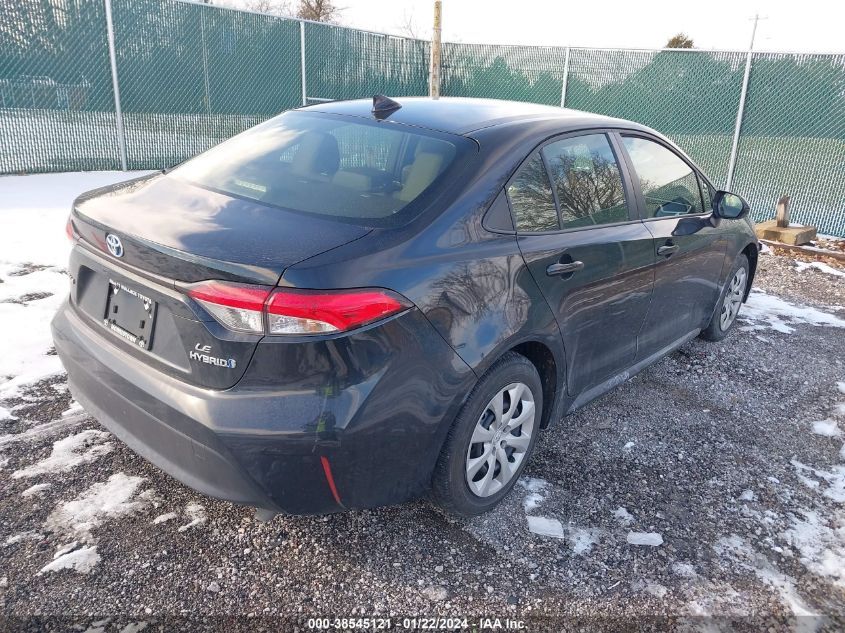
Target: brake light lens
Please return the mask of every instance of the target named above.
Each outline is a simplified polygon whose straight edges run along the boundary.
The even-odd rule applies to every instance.
[[[74,230],[72,222],[72,216],[69,215],[67,220],[66,227],[66,234],[69,240],[73,241],[75,237]]]
[[[406,309],[409,305],[395,294],[384,290],[374,289],[347,291],[298,291],[283,289],[274,291],[267,302],[268,334],[312,334],[347,331],[386,317]]]
[[[210,281],[194,285],[187,294],[197,301],[220,323],[231,330],[258,334],[281,335],[306,335],[345,332],[387,317],[411,307],[409,302],[395,293],[382,289],[341,290],[337,291],[280,289],[262,286]]]

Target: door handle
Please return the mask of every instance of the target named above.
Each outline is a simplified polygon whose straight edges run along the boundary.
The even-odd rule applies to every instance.
[[[581,261],[572,261],[574,262],[561,263],[557,263],[549,265],[546,270],[546,274],[549,276],[556,276],[574,273],[584,268],[584,263]]]
[[[665,244],[667,245],[660,246],[657,250],[657,255],[664,256],[668,257],[678,251],[680,247],[675,244]]]

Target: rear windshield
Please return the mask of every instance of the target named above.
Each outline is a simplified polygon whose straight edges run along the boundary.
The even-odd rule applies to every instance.
[[[207,188],[295,211],[332,217],[363,224],[386,225],[424,208],[425,201],[456,166],[460,156],[474,149],[473,143],[461,137],[422,130],[389,122],[369,121],[359,118],[300,112],[289,112],[236,136],[171,171],[173,176]]]

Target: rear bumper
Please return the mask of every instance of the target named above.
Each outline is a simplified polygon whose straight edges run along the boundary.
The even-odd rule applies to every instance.
[[[166,375],[122,351],[85,322],[68,302],[64,304],[52,322],[54,343],[67,371],[71,392],[87,411],[138,454],[190,487],[206,495],[238,503],[293,514],[319,514],[402,502],[424,493],[446,432],[475,376],[416,309],[376,327],[333,340],[293,343],[261,342],[242,380],[234,387],[224,391],[198,388]],[[325,465],[330,469],[335,489],[329,484]]]

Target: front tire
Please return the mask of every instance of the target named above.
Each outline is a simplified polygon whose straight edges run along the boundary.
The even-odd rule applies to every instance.
[[[747,256],[743,252],[737,258],[728,281],[720,296],[718,305],[709,324],[700,334],[701,338],[713,342],[723,340],[734,326],[745,295],[749,279],[749,264]]]
[[[496,362],[479,381],[455,419],[435,468],[432,484],[432,495],[435,502],[447,512],[462,516],[473,516],[489,511],[499,503],[515,484],[533,451],[540,428],[541,415],[543,408],[541,381],[536,368],[526,357],[510,351]]]

